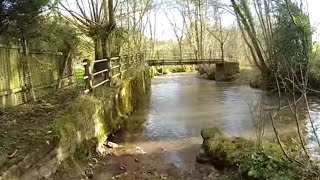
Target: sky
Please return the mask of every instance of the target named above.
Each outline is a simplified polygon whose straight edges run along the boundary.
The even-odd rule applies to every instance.
[[[169,20],[168,21],[168,17],[169,17],[171,21],[181,22],[176,24],[178,24],[178,26],[182,26],[182,18],[180,14],[176,11],[169,8],[167,8],[171,5],[167,6],[161,5],[152,12],[151,24],[153,24],[154,25],[156,30],[155,35],[156,33],[156,39],[161,40],[175,40],[176,38],[173,30]],[[310,15],[311,24],[315,31],[313,37],[314,41],[316,41],[320,42],[320,0],[304,0],[308,2],[308,7]],[[227,15],[224,15],[222,21],[224,26],[229,26],[235,23],[235,19],[233,15],[229,14],[225,14]],[[155,0],[157,4],[163,4],[163,2],[169,3],[169,4],[173,2],[172,0]],[[65,0],[70,3],[71,7],[74,6],[74,0]],[[148,28],[145,32],[146,36],[150,37],[150,32]],[[226,3],[230,3],[230,0],[220,0]],[[167,12],[168,16],[167,18],[167,16],[165,12]],[[213,1],[215,0],[210,0]]]
[[[315,31],[313,39],[316,41],[320,42],[320,0],[308,0],[309,9],[311,25],[315,28]]]
[[[169,17],[171,20],[182,21],[180,14],[173,11],[171,11],[165,8],[160,8],[154,12],[156,15],[156,19],[151,21],[154,25],[155,24],[157,30],[156,31],[156,39],[161,40],[176,40],[175,35],[169,20],[168,19],[164,11],[166,11],[170,12],[170,16]],[[320,42],[320,0],[306,0],[308,1],[308,5],[310,16],[310,18],[311,24],[315,31],[313,36],[313,40],[316,41]],[[234,23],[235,23],[235,19],[233,15],[229,14],[227,14],[223,16],[223,22],[224,26],[228,26]],[[229,2],[231,1],[230,0],[224,0],[222,1]],[[146,31],[147,37],[150,33],[147,31],[147,33]]]

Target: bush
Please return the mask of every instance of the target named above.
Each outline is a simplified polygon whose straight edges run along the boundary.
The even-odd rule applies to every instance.
[[[243,176],[249,179],[274,179],[278,180],[295,179],[311,179],[316,176],[318,169],[311,166],[307,168],[287,159],[284,155],[278,144],[274,143],[264,142],[258,149],[253,141],[238,137],[226,137],[221,133],[217,133],[209,139],[205,139],[203,145],[205,152],[210,159],[212,164],[218,169],[222,170],[227,168],[236,170],[237,171],[240,169]],[[295,147],[290,149],[296,151],[291,153],[299,154]]]

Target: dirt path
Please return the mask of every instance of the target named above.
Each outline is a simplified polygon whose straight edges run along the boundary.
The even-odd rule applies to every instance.
[[[79,93],[79,89],[69,89],[48,98],[44,98],[38,101],[4,109],[0,109],[0,174],[10,167],[18,163],[28,156],[54,144],[55,135],[53,130],[52,123],[56,116],[66,108],[74,99]]]
[[[85,163],[77,162],[73,160],[69,160],[63,163],[57,171],[57,172],[50,177],[45,179],[52,180],[59,180],[63,179],[78,180],[84,179],[103,180],[121,179],[122,180],[196,180],[229,180],[238,179],[233,173],[223,174],[209,165],[196,164],[196,170],[188,171],[183,171],[171,163],[168,163],[165,159],[165,154],[163,149],[159,148],[151,154],[146,153],[139,147],[132,147],[130,148],[122,148],[115,150],[108,149],[106,154],[100,157],[96,156],[87,160]]]

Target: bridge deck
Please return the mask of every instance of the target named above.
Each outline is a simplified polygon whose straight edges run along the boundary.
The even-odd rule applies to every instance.
[[[172,60],[165,59],[161,60],[147,60],[148,65],[151,66],[168,65],[189,65],[206,64],[215,64],[222,63],[222,60],[220,59],[190,59],[176,60]]]

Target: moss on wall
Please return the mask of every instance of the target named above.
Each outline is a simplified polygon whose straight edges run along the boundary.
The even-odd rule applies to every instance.
[[[55,126],[55,131],[60,140],[59,145],[59,159],[62,160],[74,153],[77,149],[82,148],[81,144],[95,138],[97,142],[97,150],[101,150],[104,142],[109,134],[122,128],[124,124],[125,119],[136,109],[148,90],[151,83],[151,77],[149,73],[149,69],[144,68],[142,69],[136,69],[129,72],[122,82],[118,83],[116,87],[108,87],[110,88],[102,87],[97,89],[90,95],[82,95],[77,98],[69,108],[67,114],[61,115],[56,121]]]

